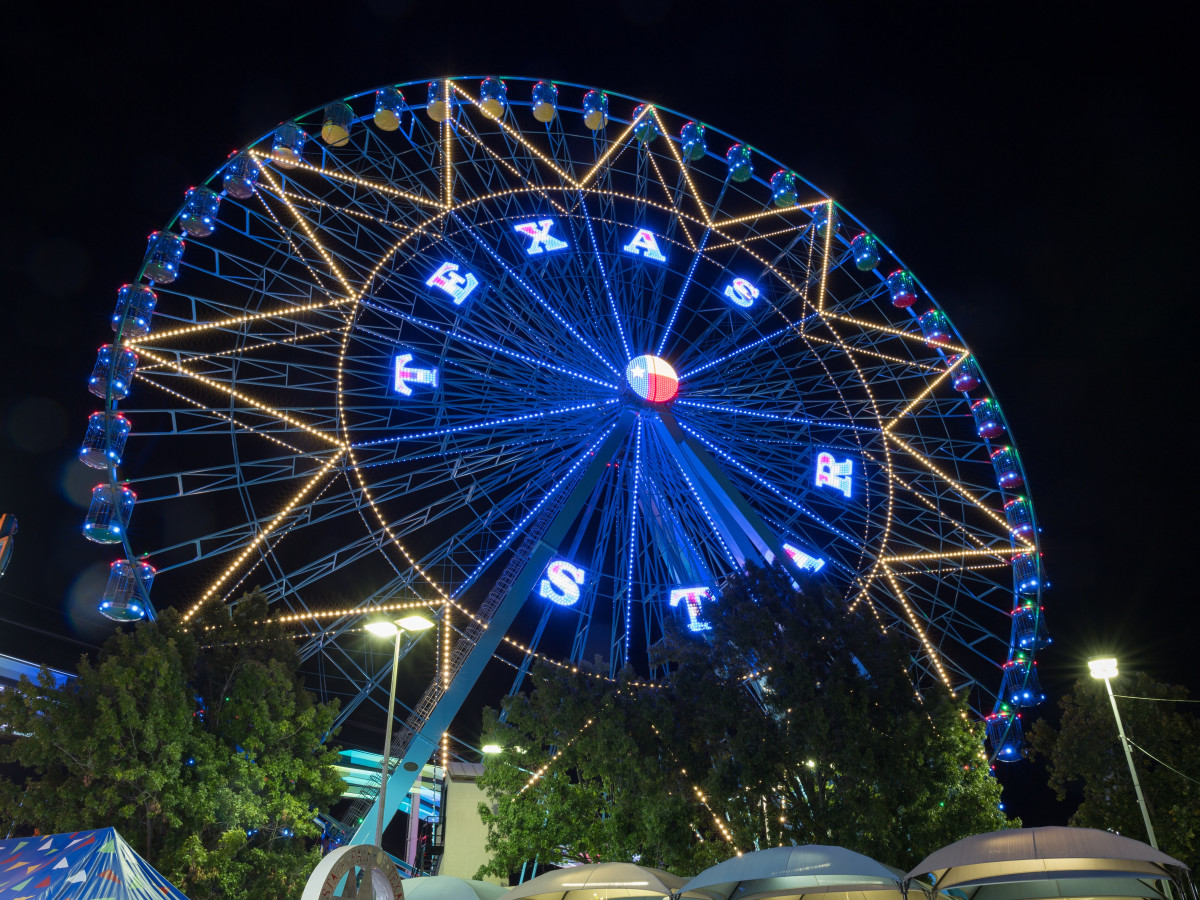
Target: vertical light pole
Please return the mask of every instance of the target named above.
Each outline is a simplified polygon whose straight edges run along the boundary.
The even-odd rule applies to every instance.
[[[1110,700],[1120,739],[1132,777],[1133,784],[1151,846],[1157,850],[1158,846],[1153,828],[1134,764],[1112,689],[1110,679],[1118,675],[1117,659],[1113,658],[1091,659],[1088,664],[1092,677],[1103,680]]]
[[[384,746],[381,767],[381,784],[378,798],[375,846],[381,849],[384,824],[384,808],[389,770],[397,675],[401,636],[405,632],[417,632],[433,627],[434,623],[419,615],[412,615],[396,621],[388,620],[377,620],[366,623],[365,627],[370,633],[382,637],[394,637],[394,653],[391,673]]]

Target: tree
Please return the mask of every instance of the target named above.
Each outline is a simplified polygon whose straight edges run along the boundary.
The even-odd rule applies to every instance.
[[[31,773],[22,784],[0,780],[0,811],[19,826],[48,833],[114,825],[155,866],[193,898],[271,898],[297,893],[317,862],[315,810],[336,801],[343,786],[333,766],[336,753],[322,744],[336,713],[335,707],[315,703],[299,681],[294,646],[277,629],[255,625],[266,617],[267,605],[262,595],[250,594],[232,608],[214,607],[186,630],[173,610],[108,639],[96,663],[81,659],[77,678],[58,689],[45,671],[36,685],[24,680],[19,690],[0,693],[0,721],[20,736],[0,748],[0,761],[16,762]]]
[[[1113,685],[1119,706],[1122,723],[1129,739],[1137,746],[1131,750],[1160,849],[1195,868],[1200,862],[1200,780],[1200,722],[1186,702],[1189,693],[1184,687],[1160,683],[1145,673],[1118,676]],[[1145,841],[1147,835],[1105,686],[1099,679],[1087,678],[1076,682],[1071,692],[1060,699],[1061,720],[1059,729],[1040,719],[1029,732],[1032,753],[1047,760],[1049,783],[1060,801],[1080,791],[1083,799],[1069,821],[1072,825],[1110,830]]]
[[[796,589],[786,572],[753,569],[731,583],[707,612],[712,627],[704,639],[673,632],[660,650],[673,671],[669,688],[635,688],[628,673],[617,686],[545,666],[536,669],[534,691],[506,702],[507,722],[494,715],[484,731],[506,750],[487,761],[481,782],[493,804],[482,809],[494,858],[487,871],[504,874],[525,859],[634,859],[688,873],[738,850],[794,843],[840,844],[902,867],[961,837],[1011,825],[999,808],[1000,788],[988,769],[979,725],[970,721],[964,704],[943,692],[919,699],[908,673],[909,658],[898,636],[883,632],[867,614],[848,612],[814,580]]]
[[[500,741],[503,751],[487,758],[480,783],[496,806],[480,804],[479,811],[489,831],[487,847],[492,856],[490,864],[479,872],[505,876],[527,860],[540,859],[543,864],[624,859],[679,871],[692,869],[697,855],[690,821],[697,817],[696,805],[645,705],[644,693],[629,684],[611,684],[597,678],[578,677],[543,662],[532,673],[538,687],[529,695],[517,695],[504,704],[508,720],[502,724],[494,710],[485,715],[485,741]]]

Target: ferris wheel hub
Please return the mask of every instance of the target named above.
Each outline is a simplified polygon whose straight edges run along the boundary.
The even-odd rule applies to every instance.
[[[675,398],[679,387],[679,378],[673,367],[660,357],[649,355],[642,355],[631,360],[626,369],[625,376],[630,388],[642,399],[652,403],[665,403]]]

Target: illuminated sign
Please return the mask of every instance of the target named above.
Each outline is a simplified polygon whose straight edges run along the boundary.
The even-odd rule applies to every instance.
[[[724,296],[735,304],[743,308],[749,308],[760,295],[760,291],[755,286],[745,279],[735,278],[732,283],[724,289]]]
[[[533,255],[560,250],[568,247],[568,243],[549,234],[550,229],[554,224],[553,220],[546,219],[514,226],[514,230],[532,239],[532,243],[527,250],[527,255]]]
[[[678,391],[678,377],[672,366],[660,358],[649,355],[636,356],[626,368],[626,378],[631,388],[642,398],[653,403],[665,403],[674,398]]]
[[[851,498],[852,484],[853,460],[847,458],[839,463],[831,452],[822,451],[817,455],[815,482],[816,487],[825,486],[839,490],[846,498]]]
[[[702,602],[711,598],[708,588],[702,587],[689,587],[672,589],[669,593],[669,603],[672,608],[677,607],[683,601],[688,614],[689,622],[688,627],[690,631],[697,633],[708,631],[712,628],[711,624],[702,620],[700,616]]]
[[[448,261],[442,264],[426,282],[427,286],[439,288],[452,297],[456,305],[462,304],[480,282],[472,273],[459,274],[459,264]]]
[[[655,236],[648,229],[639,229],[629,243],[622,248],[625,252],[635,256],[640,256],[658,262],[665,262],[666,258],[659,249]]]
[[[426,385],[436,388],[438,381],[438,368],[426,369],[415,368],[410,365],[412,358],[411,354],[404,354],[395,358],[395,366],[394,389],[404,396],[412,396],[412,390],[410,384]]]
[[[825,560],[811,555],[788,543],[783,543],[783,549],[796,566],[802,570],[815,573],[821,570],[825,564]]]
[[[546,569],[546,577],[539,582],[538,595],[564,607],[574,606],[581,598],[581,588],[587,578],[584,570],[564,560],[553,560]]]

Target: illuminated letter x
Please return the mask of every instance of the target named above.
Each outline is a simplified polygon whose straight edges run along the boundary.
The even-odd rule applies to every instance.
[[[539,220],[541,221],[521,224],[514,226],[514,230],[531,238],[533,243],[527,250],[527,255],[536,255],[544,252],[551,252],[568,247],[567,242],[550,235],[549,232],[554,223],[553,220]]]

